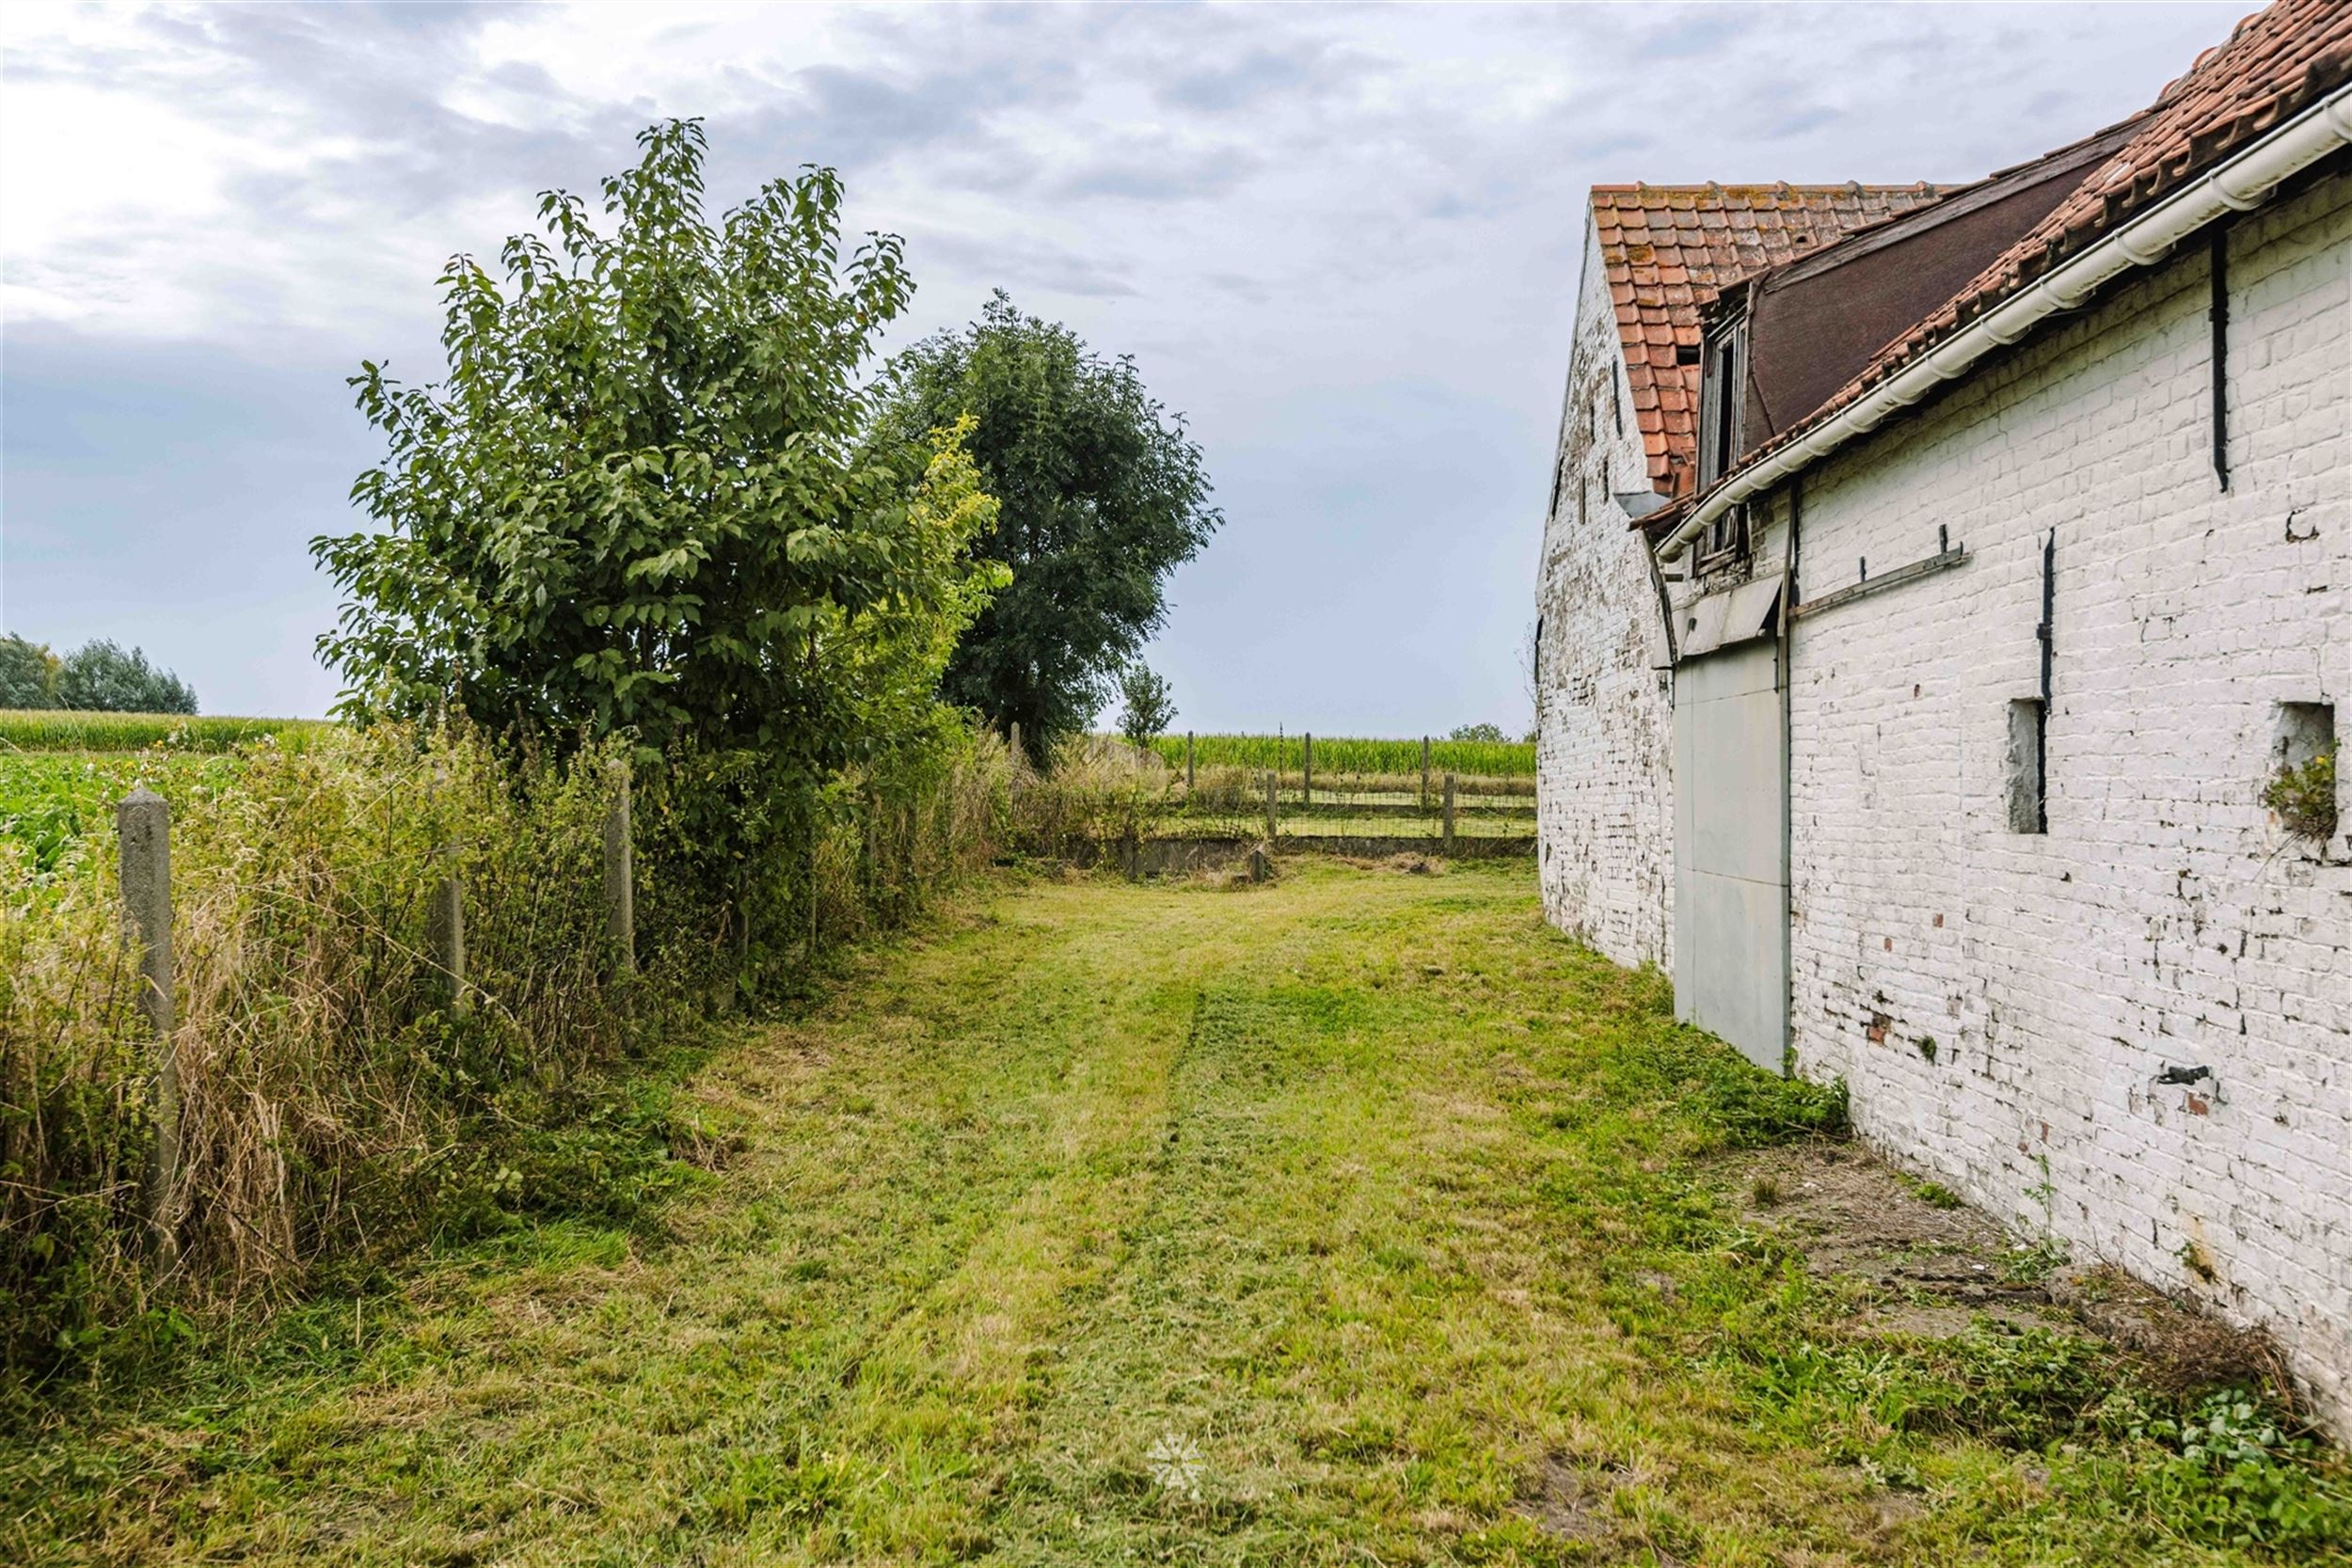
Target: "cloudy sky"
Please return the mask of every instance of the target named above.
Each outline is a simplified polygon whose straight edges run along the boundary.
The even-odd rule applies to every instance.
[[[867,8],[699,6],[50,8],[20,0],[0,19],[0,627],[64,647],[99,635],[137,643],[194,682],[208,711],[317,714],[336,689],[310,651],[336,607],[305,542],[356,526],[344,495],[377,451],[342,383],[364,356],[417,380],[436,374],[434,275],[452,251],[492,254],[548,185],[585,190],[630,159],[632,134],[659,116],[706,116],[721,202],[806,162],[842,169],[854,227],[903,233],[920,294],[894,342],[970,319],[993,286],[1138,364],[1204,445],[1227,526],[1172,584],[1173,613],[1151,657],[1173,679],[1184,726],[1412,734],[1475,719],[1527,724],[1520,666],[1581,240],[1581,190],[1596,181],[1963,181],[2039,152],[2142,106],[2249,6]]]

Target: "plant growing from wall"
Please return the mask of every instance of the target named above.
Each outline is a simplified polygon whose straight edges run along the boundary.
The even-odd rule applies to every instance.
[[[2338,823],[2336,757],[2333,752],[2320,752],[2298,765],[2282,765],[2265,788],[2260,800],[2292,834],[2322,842],[2333,836]]]

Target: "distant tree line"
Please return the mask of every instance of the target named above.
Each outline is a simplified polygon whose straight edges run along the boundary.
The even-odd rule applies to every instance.
[[[198,713],[197,693],[174,673],[151,663],[140,648],[125,649],[110,640],[93,640],[62,658],[43,645],[13,634],[0,638],[0,708],[180,714]]]

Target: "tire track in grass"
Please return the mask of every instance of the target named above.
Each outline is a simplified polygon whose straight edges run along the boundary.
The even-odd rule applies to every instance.
[[[1393,1195],[1371,1160],[1349,1158],[1341,1124],[1391,1120],[1345,1045],[1352,1008],[1314,986],[1255,987],[1235,979],[1200,990],[1184,1049],[1172,1067],[1167,1131],[1156,1160],[1151,1200],[1126,1229],[1122,1260],[1067,1325],[1030,1452],[1008,1469],[989,1530],[1005,1562],[1089,1563],[1136,1557],[1193,1561],[1322,1560],[1332,1551],[1326,1499],[1314,1494],[1318,1465],[1301,1463],[1300,1436],[1319,1394],[1294,1344],[1300,1320],[1329,1309],[1331,1288],[1324,1265],[1359,1227],[1379,1231]]]

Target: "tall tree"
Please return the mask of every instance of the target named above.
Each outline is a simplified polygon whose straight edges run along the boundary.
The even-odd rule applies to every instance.
[[[199,709],[193,689],[170,672],[151,664],[138,647],[127,651],[112,641],[96,639],[65,657],[56,667],[52,691],[56,705],[64,709],[194,715]]]
[[[988,491],[1000,503],[995,526],[974,548],[1010,568],[1011,579],[968,630],[946,669],[945,694],[1001,725],[1019,722],[1025,743],[1042,760],[1055,738],[1085,728],[1110,695],[1118,674],[1165,620],[1167,575],[1203,547],[1219,523],[1199,446],[1145,388],[1131,358],[1104,359],[1066,326],[1025,315],[999,290],[969,329],[932,336],[898,356],[888,371],[878,424],[882,447],[908,443],[963,416],[975,421],[969,444]]]
[[[0,636],[0,708],[27,709],[52,708],[55,705],[54,684],[58,661],[45,645],[34,643],[17,634]]]
[[[1176,711],[1168,682],[1139,659],[1128,663],[1119,679],[1124,705],[1119,721],[1122,735],[1138,750],[1145,749],[1172,723]]]
[[[965,543],[993,515],[948,435],[876,448],[857,375],[913,292],[896,236],[873,235],[842,261],[839,179],[824,167],[771,182],[713,224],[704,216],[704,134],[697,120],[668,120],[643,133],[639,166],[602,182],[602,225],[573,194],[544,192],[538,210],[546,232],[508,240],[500,278],[462,255],[444,271],[446,380],[405,387],[371,363],[353,381],[360,408],[388,441],[389,458],[354,485],[376,529],[312,542],[313,552],[348,594],[339,626],[319,646],[349,680],[345,713],[428,714],[453,705],[500,731],[522,721],[550,740],[628,728],[653,746],[744,750],[806,781],[847,763],[874,736],[858,673],[907,668],[860,643],[878,637],[906,647],[909,624],[965,619],[977,604]]]

